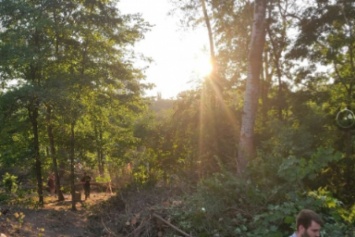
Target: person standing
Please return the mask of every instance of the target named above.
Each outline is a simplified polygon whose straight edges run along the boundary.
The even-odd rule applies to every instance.
[[[84,192],[85,196],[85,200],[90,197],[90,185],[91,177],[85,172],[84,171],[84,175],[81,180],[81,181],[83,184]]]
[[[292,235],[289,237],[320,237],[320,231],[323,224],[323,222],[321,218],[318,214],[311,210],[307,209],[302,209],[297,216],[296,221],[296,232]]]

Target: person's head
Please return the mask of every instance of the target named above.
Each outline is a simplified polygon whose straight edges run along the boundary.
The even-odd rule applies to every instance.
[[[303,237],[320,237],[320,231],[321,227],[323,224],[323,222],[320,216],[312,210],[304,209],[305,210],[301,210],[297,217],[296,222],[298,236]]]

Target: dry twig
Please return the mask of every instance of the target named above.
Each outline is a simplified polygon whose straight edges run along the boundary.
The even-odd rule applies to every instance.
[[[135,236],[136,236],[141,233],[142,232],[140,232],[142,228],[146,226],[145,223],[148,221],[150,221],[150,218],[145,218],[147,219],[142,220],[137,228],[134,229],[131,233],[126,236],[127,237],[132,236],[130,235]]]
[[[105,230],[106,231],[111,235],[115,237],[120,237],[117,235],[106,226],[104,222],[102,216],[101,218],[101,223]]]

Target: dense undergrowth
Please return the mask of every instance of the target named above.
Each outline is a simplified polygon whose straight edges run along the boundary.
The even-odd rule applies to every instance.
[[[277,237],[288,236],[292,234],[295,228],[295,217],[300,210],[305,208],[312,209],[320,214],[325,221],[325,225],[322,231],[322,236],[341,236],[348,237],[355,236],[355,206],[351,204],[345,204],[340,200],[336,199],[328,189],[320,186],[315,189],[311,189],[309,183],[316,178],[317,171],[321,170],[329,163],[335,160],[342,159],[340,155],[324,148],[318,151],[309,160],[302,160],[291,157],[281,160],[264,159],[254,160],[247,174],[243,177],[239,177],[227,171],[218,173],[200,183],[196,192],[187,198],[184,207],[171,210],[174,219],[181,227],[194,236],[238,236],[252,237],[256,236]]]
[[[322,231],[322,236],[336,236],[351,237],[355,236],[355,207],[346,207],[338,200],[334,198],[324,189],[300,192],[299,190],[291,191],[292,187],[286,185],[282,186],[263,186],[250,179],[246,180],[237,177],[231,173],[225,172],[216,174],[200,183],[196,189],[190,189],[188,194],[182,190],[173,189],[166,187],[152,187],[138,190],[133,188],[127,188],[108,201],[93,207],[93,214],[90,218],[91,231],[100,236],[103,232],[110,233],[114,236],[165,236],[172,237],[181,236],[218,237],[231,236],[252,237],[256,236],[277,237],[289,236],[293,233],[295,226],[295,217],[300,210],[304,208],[312,209],[319,213],[325,221],[325,225]],[[157,216],[163,218],[168,224],[158,220]]]
[[[98,236],[166,236],[170,237],[177,236],[197,236],[202,237],[207,236],[222,237],[233,236],[252,237],[256,236],[273,237],[289,236],[295,230],[295,217],[300,210],[304,208],[312,209],[321,215],[325,222],[322,232],[322,236],[336,236],[351,237],[355,236],[355,205],[343,202],[324,186],[313,188],[317,178],[317,173],[333,161],[343,159],[340,155],[329,150],[324,149],[315,152],[311,159],[297,159],[293,157],[280,160],[276,158],[259,158],[252,161],[247,173],[242,177],[223,169],[207,178],[203,179],[196,186],[186,183],[172,184],[159,186],[150,184],[145,186],[140,184],[130,184],[125,188],[117,191],[116,195],[109,200],[90,207],[92,209],[88,224],[90,231]],[[21,200],[22,194],[21,186],[17,186],[15,177],[7,175],[2,183],[1,202],[17,204],[26,202],[30,205],[35,205],[33,199],[25,201]]]
[[[338,236],[351,237],[355,236],[355,208],[354,204],[344,203],[335,197],[326,187],[319,186],[312,189],[317,179],[317,173],[334,161],[342,159],[342,155],[327,149],[320,149],[314,153],[310,159],[298,159],[294,157],[278,160],[274,158],[254,160],[244,176],[240,177],[226,170],[215,174],[203,180],[193,188],[187,188],[187,185],[180,185],[180,192],[172,192],[172,188],[147,188],[139,191],[124,191],[116,199],[121,205],[112,204],[111,206],[126,206],[120,212],[116,228],[119,233],[127,235],[138,232],[140,236],[155,236],[160,233],[165,233],[157,236],[181,236],[175,229],[168,225],[159,225],[153,214],[157,214],[179,229],[191,236],[233,236],[252,237],[256,236],[275,237],[289,236],[295,231],[295,217],[300,210],[305,208],[315,210],[324,220],[325,224],[322,230],[322,236]]]
[[[198,186],[197,191],[185,198],[184,206],[171,209],[171,214],[175,223],[193,236],[241,236],[252,237],[256,236],[275,237],[289,236],[295,231],[295,217],[300,210],[305,208],[314,210],[321,215],[325,222],[322,232],[322,236],[339,236],[350,237],[355,236],[355,204],[345,204],[334,196],[326,187],[319,186],[315,189],[309,188],[317,181],[317,173],[332,162],[343,158],[341,155],[327,149],[320,149],[309,159],[297,159],[293,157],[280,160],[276,158],[260,159],[253,161],[247,174],[241,178],[227,171],[217,173],[201,182]]]
[[[323,190],[312,191],[300,193],[296,192],[283,192],[282,187],[276,191],[275,187],[263,187],[259,186],[251,180],[247,181],[239,179],[232,175],[224,172],[204,181],[199,187],[197,192],[185,199],[184,207],[174,208],[170,212],[176,224],[193,236],[244,236],[248,237],[259,236],[276,237],[289,236],[294,231],[295,225],[295,216],[303,208],[313,209],[320,214],[326,223],[323,229],[322,236],[345,236],[350,237],[355,235],[354,217],[355,211],[354,206],[347,210],[341,203]]]

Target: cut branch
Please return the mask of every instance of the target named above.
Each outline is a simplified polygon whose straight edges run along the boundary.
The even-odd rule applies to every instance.
[[[188,234],[180,229],[169,222],[165,220],[165,219],[158,215],[154,213],[153,216],[154,217],[158,219],[166,224],[175,230],[187,237],[193,237],[189,234]]]

